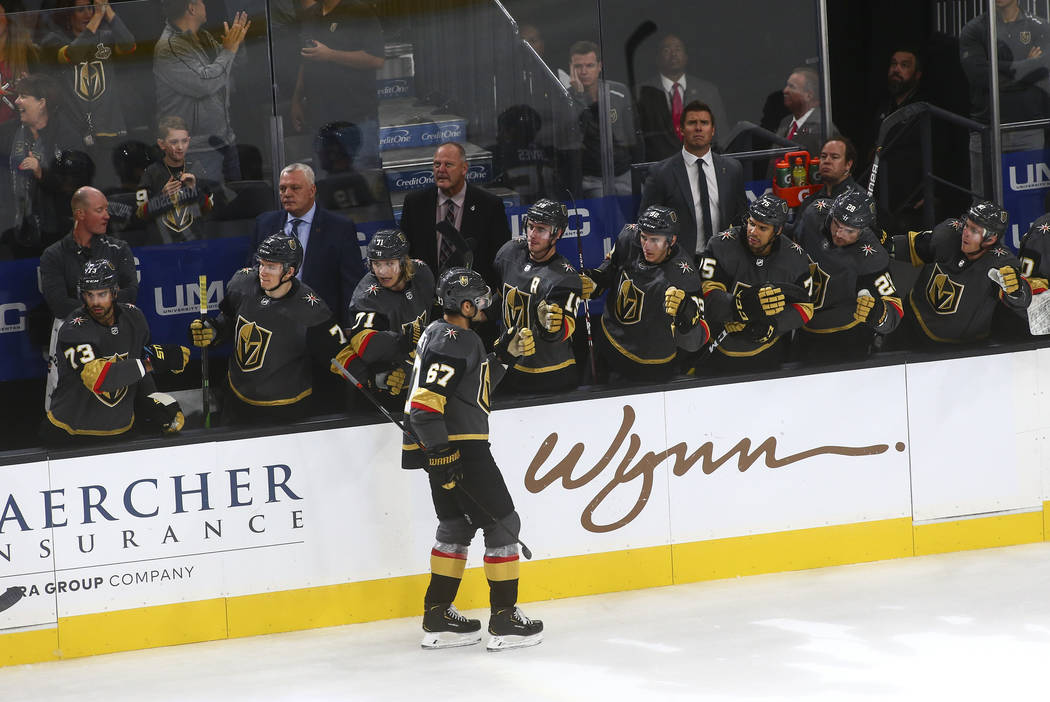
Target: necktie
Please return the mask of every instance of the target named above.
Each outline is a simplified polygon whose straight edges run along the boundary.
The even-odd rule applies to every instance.
[[[681,119],[683,107],[681,88],[677,82],[673,84],[673,92],[671,102],[671,114],[673,127],[680,142],[683,137],[681,126]]]
[[[296,218],[291,220],[291,235],[299,239],[299,225],[302,224],[303,220]]]
[[[794,137],[798,129],[798,125],[796,121],[792,120],[791,126],[787,135],[787,139],[790,140]]]
[[[453,255],[455,251],[455,246],[444,234],[441,239],[441,244],[438,263],[439,270],[444,269],[447,262]],[[444,221],[455,229],[456,209],[456,204],[450,199],[446,201],[446,212]]]
[[[712,221],[710,211],[710,197],[705,168],[706,164],[703,159],[697,159],[702,216],[703,232],[702,240],[698,238],[697,245],[700,250],[706,239],[713,235],[712,228]]]

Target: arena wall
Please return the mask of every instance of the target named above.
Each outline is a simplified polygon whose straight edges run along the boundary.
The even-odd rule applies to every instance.
[[[493,449],[524,521],[522,536],[535,557],[521,566],[523,602],[1045,540],[1050,419],[1043,410],[1050,381],[1050,349],[1014,353],[683,389],[496,411],[492,416]],[[27,596],[0,616],[0,665],[419,615],[435,525],[424,476],[400,469],[399,431],[390,425],[374,425],[39,462],[0,468],[0,592],[13,585],[27,588]],[[488,605],[479,545],[471,555],[458,606],[464,610]],[[406,624],[406,645],[414,644],[415,621]]]

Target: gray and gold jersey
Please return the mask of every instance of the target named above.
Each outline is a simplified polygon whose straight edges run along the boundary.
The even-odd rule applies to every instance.
[[[437,319],[423,333],[417,346],[409,392],[405,408],[410,427],[426,447],[445,445],[455,441],[487,441],[489,433],[490,392],[503,376],[505,367],[490,354],[486,354],[481,340],[477,333]],[[410,442],[405,449],[417,448]]]
[[[536,352],[533,356],[519,358],[509,370],[510,374],[528,376],[546,376],[575,365],[572,343],[581,291],[580,279],[574,268],[564,257],[557,253],[546,261],[538,263],[530,259],[525,239],[515,239],[504,244],[495,257],[494,266],[502,284],[501,330],[511,327],[530,328],[534,333]],[[564,323],[556,332],[548,332],[540,323],[537,316],[537,307],[541,302],[556,303],[564,311]]]
[[[1010,309],[1023,314],[1031,302],[1032,290],[1027,280],[1022,279],[1020,289],[1013,295],[1003,295],[999,285],[989,278],[989,270],[1010,266],[1020,277],[1022,264],[1013,253],[998,243],[974,261],[969,259],[961,251],[963,220],[951,218],[940,223],[932,230],[895,237],[895,255],[899,258],[910,258],[912,264],[923,267],[909,295],[908,306],[925,335],[935,342],[962,343],[981,340],[990,335],[993,316],[1000,301]]]
[[[229,366],[229,383],[236,396],[245,403],[257,406],[291,405],[312,394],[312,363],[327,367],[347,343],[344,333],[327,306],[309,287],[293,278],[291,290],[281,298],[269,298],[259,285],[258,270],[251,268],[238,271],[232,278],[220,307],[221,313],[216,322],[220,340],[232,339],[233,348]]]
[[[56,351],[59,378],[47,417],[51,423],[72,435],[106,436],[120,434],[129,430],[134,422],[134,404],[136,395],[141,391],[147,394],[155,391],[155,384],[142,363],[143,347],[149,343],[149,330],[143,313],[132,304],[115,303],[114,325],[105,326],[96,322],[84,308],[73,311],[64,320],[58,332]]]

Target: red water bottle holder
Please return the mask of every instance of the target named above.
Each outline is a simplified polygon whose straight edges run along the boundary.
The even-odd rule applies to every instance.
[[[802,186],[793,186],[781,187],[774,177],[772,184],[773,193],[787,202],[790,207],[796,207],[811,193],[820,189],[821,183],[808,183]],[[802,150],[786,153],[780,159],[787,162],[789,168],[793,168],[795,159],[801,158],[807,174],[807,180],[810,172],[810,165],[814,160],[807,151]],[[778,161],[775,167],[780,165]]]

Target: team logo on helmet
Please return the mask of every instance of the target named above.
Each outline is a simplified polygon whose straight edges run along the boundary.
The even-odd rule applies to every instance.
[[[957,312],[964,291],[965,285],[957,283],[941,270],[940,265],[935,263],[932,276],[926,287],[926,293],[927,299],[933,310],[940,315],[951,315]]]
[[[617,316],[623,325],[633,325],[641,321],[645,292],[636,286],[626,273],[622,273],[618,288],[615,306]]]
[[[272,334],[271,332],[255,323],[249,321],[242,316],[238,316],[236,337],[235,352],[239,367],[245,372],[252,372],[262,367],[265,361],[265,357]]]

